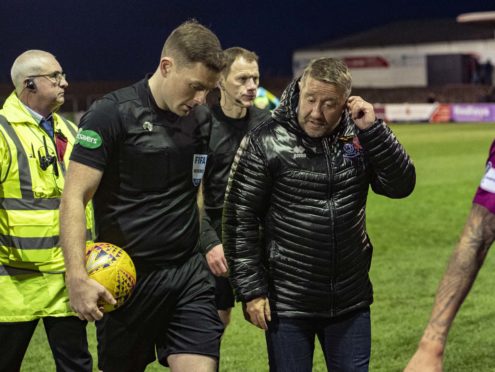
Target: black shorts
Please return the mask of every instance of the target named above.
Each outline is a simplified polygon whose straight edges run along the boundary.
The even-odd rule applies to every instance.
[[[155,347],[158,354],[158,361],[168,367],[167,358],[170,354],[198,354],[218,358],[223,325],[216,310],[214,298],[214,281],[202,254],[196,254],[183,264],[176,266],[144,273],[138,271],[137,284],[131,297],[123,307],[105,315],[102,320],[97,322],[99,368],[106,372],[115,371],[144,371],[147,365],[155,360]]]
[[[227,310],[233,307],[235,302],[234,293],[232,287],[228,278],[215,276],[215,298],[216,306],[218,310]]]

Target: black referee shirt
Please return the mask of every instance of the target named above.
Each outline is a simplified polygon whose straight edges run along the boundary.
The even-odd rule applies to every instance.
[[[97,240],[112,243],[125,249],[132,257],[137,267],[162,267],[185,260],[198,250],[199,224],[196,200],[197,190],[204,170],[210,126],[210,118],[207,108],[198,105],[188,116],[181,117],[158,108],[149,89],[148,80],[144,79],[136,84],[111,93],[94,103],[81,120],[77,141],[71,156],[72,160],[100,170],[104,172],[100,185],[93,199],[95,214]]]

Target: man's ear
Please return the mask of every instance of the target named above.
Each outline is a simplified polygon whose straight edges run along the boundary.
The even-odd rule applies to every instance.
[[[219,89],[224,90],[225,84],[225,77],[222,72],[220,75],[220,77],[217,84],[218,88],[221,88]]]
[[[170,57],[163,57],[160,61],[160,71],[163,77],[166,77],[170,72],[174,63],[173,59]]]

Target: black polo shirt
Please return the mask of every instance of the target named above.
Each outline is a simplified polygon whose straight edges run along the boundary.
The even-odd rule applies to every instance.
[[[204,176],[203,183],[204,213],[202,217],[201,232],[202,247],[205,252],[221,242],[221,221],[225,192],[227,185],[231,168],[234,158],[242,139],[248,131],[270,118],[271,114],[269,110],[260,109],[253,106],[248,108],[246,116],[236,119],[228,117],[224,114],[219,104],[211,106],[212,123],[211,134],[209,146],[208,162]]]
[[[136,84],[111,93],[94,103],[81,120],[77,141],[71,156],[72,160],[103,171],[103,177],[93,199],[95,214],[97,240],[115,244],[125,249],[131,256],[138,267],[161,267],[185,260],[198,250],[199,225],[196,195],[204,170],[210,126],[210,117],[207,109],[199,105],[189,115],[182,117],[158,108],[149,89],[148,80],[144,79]]]

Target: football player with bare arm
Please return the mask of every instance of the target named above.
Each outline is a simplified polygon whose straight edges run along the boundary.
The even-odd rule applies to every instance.
[[[439,372],[443,370],[443,359],[448,333],[456,315],[469,292],[483,263],[487,253],[495,238],[495,183],[494,179],[495,170],[492,166],[495,162],[495,142],[491,146],[490,155],[487,165],[487,170],[476,193],[470,213],[458,244],[452,255],[447,269],[437,291],[435,302],[429,322],[423,334],[416,352],[405,369],[406,372]]]

